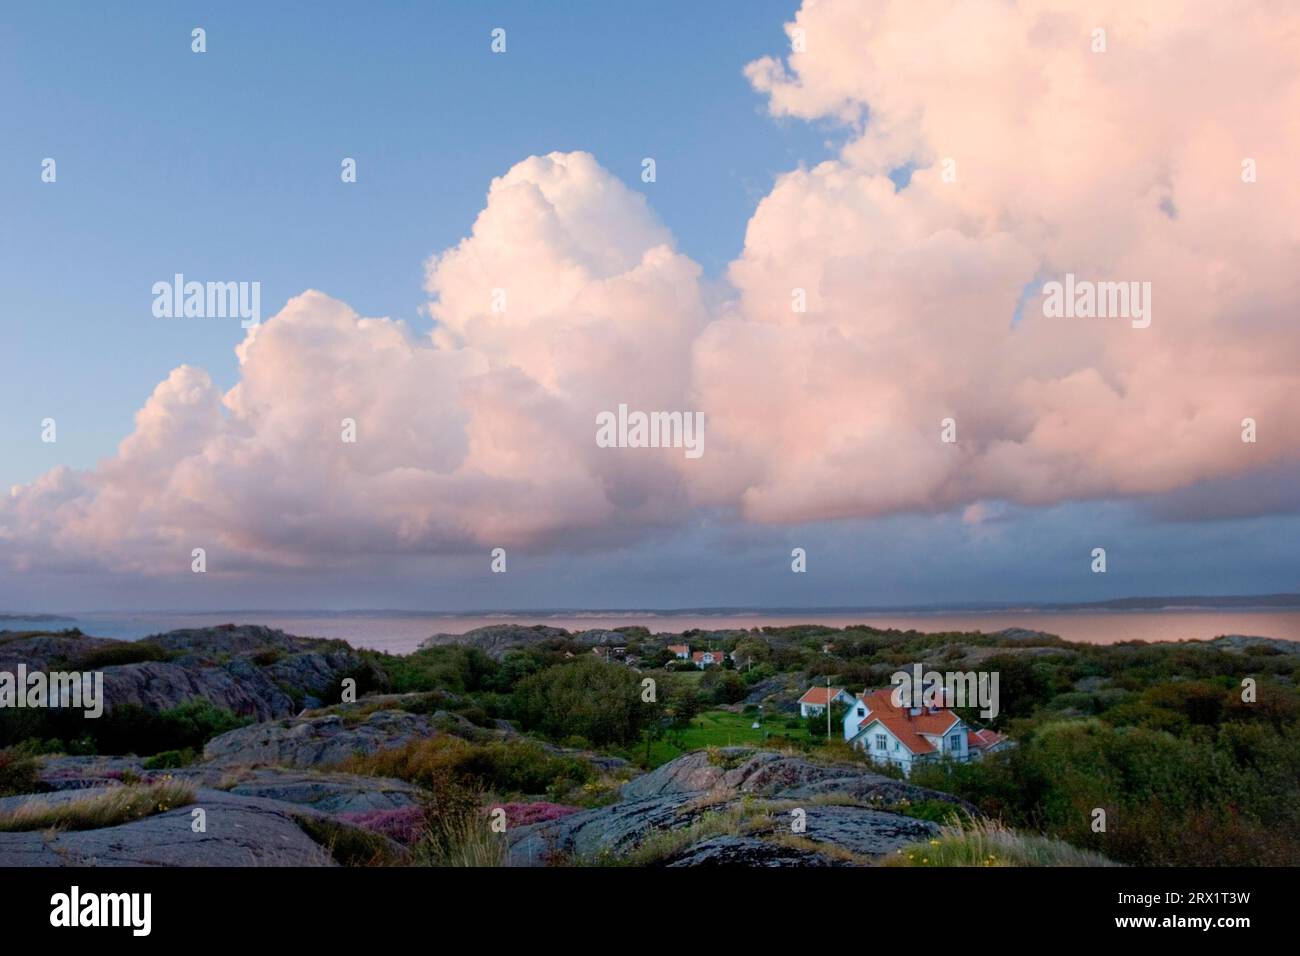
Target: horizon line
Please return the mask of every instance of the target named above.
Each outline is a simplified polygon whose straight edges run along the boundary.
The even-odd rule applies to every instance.
[[[760,614],[776,615],[805,614],[988,612],[1031,612],[1038,611],[1104,609],[1145,601],[1154,606],[1145,609],[1177,609],[1181,603],[1189,607],[1206,609],[1229,608],[1235,609],[1300,607],[1300,592],[1273,592],[1263,594],[1227,595],[1223,594],[1137,595],[1088,601],[971,601],[885,605],[733,605],[654,607],[583,607],[571,606],[493,609],[367,608],[245,608],[187,609],[165,608],[87,609],[36,612],[0,611],[0,615],[21,619],[48,617],[75,619],[77,615],[116,614],[154,614],[197,615],[242,614],[281,615],[409,615],[443,617],[540,616],[580,615],[597,616],[649,614],[674,616]]]

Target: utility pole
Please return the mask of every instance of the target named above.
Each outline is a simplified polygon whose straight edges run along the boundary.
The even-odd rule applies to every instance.
[[[830,692],[831,679],[828,675],[827,680],[827,696],[826,703],[827,725],[827,742],[830,743],[831,733],[831,696]]]

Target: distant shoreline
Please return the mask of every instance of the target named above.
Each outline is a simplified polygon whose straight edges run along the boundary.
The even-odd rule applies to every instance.
[[[891,612],[876,610],[842,612],[830,609],[670,611],[488,612],[467,615],[444,612],[106,612],[80,615],[73,621],[54,622],[12,618],[0,622],[0,631],[52,631],[74,628],[88,635],[132,641],[177,630],[210,628],[229,624],[266,626],[297,635],[345,640],[354,647],[408,654],[433,635],[461,634],[487,626],[552,627],[573,632],[641,627],[656,635],[809,626],[835,628],[856,627],[929,633],[991,633],[1009,629],[1036,631],[1079,643],[1106,644],[1137,640],[1151,642],[1210,640],[1227,634],[1300,641],[1300,606],[1214,608],[1183,605],[1177,608],[1081,607],[1066,610],[1017,608],[1013,610],[982,609]]]
[[[537,618],[683,617],[811,616],[901,614],[914,615],[1052,613],[1115,611],[1159,611],[1164,612],[1228,610],[1243,611],[1300,610],[1300,593],[1279,593],[1259,595],[1212,595],[1140,596],[1088,602],[961,602],[939,604],[783,606],[726,606],[659,608],[579,608],[575,607],[448,610],[363,608],[349,609],[292,608],[172,609],[84,610],[55,614],[0,613],[0,620],[53,621],[75,621],[80,616],[117,615],[170,615],[174,616],[253,615],[380,618],[391,617],[467,618],[472,617]]]

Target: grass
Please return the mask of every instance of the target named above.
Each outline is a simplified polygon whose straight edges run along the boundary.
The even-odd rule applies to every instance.
[[[114,787],[86,798],[56,803],[41,799],[33,799],[0,816],[0,832],[12,832],[53,829],[62,830],[93,830],[127,823],[193,803],[196,797],[192,787],[168,781],[151,784]]]
[[[1058,840],[1012,830],[994,821],[986,820],[945,827],[937,838],[903,847],[882,863],[886,866],[921,867],[1081,867],[1114,866],[1113,862],[1094,852],[1080,849]]]
[[[403,745],[366,754],[357,754],[343,760],[335,768],[344,772],[401,779],[428,788],[440,782],[447,776],[475,782],[484,789],[506,794],[524,794],[567,793],[594,780],[597,775],[589,762],[577,756],[557,755],[536,741],[524,739],[501,740],[478,744],[449,736],[414,739]]]
[[[441,867],[501,867],[507,864],[505,834],[492,831],[490,817],[484,814],[461,815],[440,824],[436,835],[426,841],[417,854],[417,860],[425,865]]]
[[[701,713],[691,721],[691,726],[650,744],[650,767],[657,767],[685,753],[711,747],[719,748],[731,746],[770,747],[781,744],[783,739],[799,743],[823,742],[823,738],[813,738],[801,720],[797,728],[786,728],[784,718],[763,717],[760,728],[754,729],[751,725],[758,719],[753,715],[738,714],[728,711],[714,710]],[[639,756],[644,755],[644,745],[633,745],[628,748]]]
[[[311,839],[324,848],[339,865],[353,867],[394,865],[404,861],[392,842],[381,835],[351,824],[346,824],[328,817],[303,815],[295,817],[295,822]]]
[[[642,867],[656,865],[698,842],[718,836],[740,834],[750,814],[745,806],[734,806],[725,809],[706,812],[688,826],[676,829],[657,830],[647,836],[631,851],[617,855],[607,852],[585,862],[593,865]]]

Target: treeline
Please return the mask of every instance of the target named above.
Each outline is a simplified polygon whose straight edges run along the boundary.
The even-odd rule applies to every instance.
[[[1225,675],[1210,678],[1162,680],[1136,691],[1113,686],[1091,692],[1072,690],[1050,697],[1026,717],[1013,717],[1003,722],[1018,745],[978,763],[925,765],[913,773],[914,782],[961,796],[1012,826],[1031,828],[1126,863],[1152,865],[1295,865],[1300,862],[1300,702],[1294,686],[1264,677],[1255,688],[1255,701],[1244,700],[1240,680]]]

